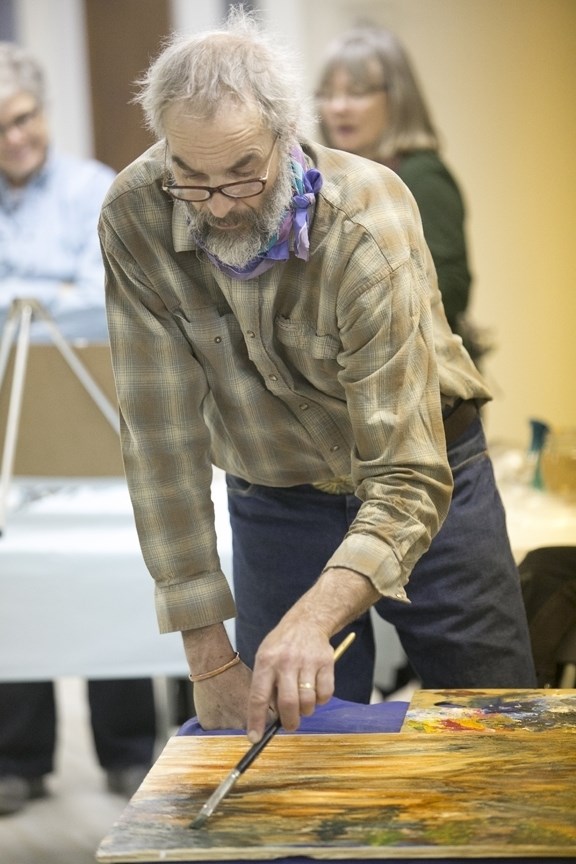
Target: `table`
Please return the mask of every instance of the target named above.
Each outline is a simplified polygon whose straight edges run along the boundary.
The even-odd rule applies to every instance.
[[[564,498],[533,487],[522,475],[523,452],[515,448],[492,445],[491,452],[497,484],[505,507],[509,537],[516,562],[520,563],[528,552],[536,548],[551,546],[576,545],[576,504]]]
[[[159,634],[154,609],[153,582],[142,559],[127,488],[123,478],[18,478],[12,482],[9,515],[4,535],[0,539],[0,681],[46,680],[66,676],[93,678],[150,677],[186,677],[188,673],[180,633]],[[231,582],[232,554],[224,472],[215,468],[212,486],[219,554],[223,570]],[[393,627],[375,615],[377,650],[377,682],[384,687],[393,680],[394,668],[401,665],[403,653]],[[230,637],[234,641],[234,623],[225,623]]]
[[[42,680],[68,675],[86,677],[178,677],[188,674],[179,634],[158,635],[153,600],[153,582],[143,562],[134,524],[127,488],[122,478],[39,480],[19,478],[13,482],[12,503],[5,532],[0,541],[0,680]],[[505,481],[501,485],[514,552],[518,561],[535,546],[576,542],[576,508],[542,493]],[[405,659],[393,626],[374,615],[377,648],[376,683],[386,690],[392,682],[394,668],[400,667]],[[231,578],[232,559],[224,474],[215,469],[212,490],[215,507],[219,554],[224,572]],[[56,488],[57,492],[23,504],[25,492]],[[227,622],[228,633],[234,638],[233,622]]]
[[[576,785],[576,691],[419,691],[414,707],[394,703],[360,706],[335,700],[303,721],[299,734],[279,732],[200,830],[188,827],[204,801],[248,749],[244,735],[201,733],[187,723],[170,741],[131,802],[100,845],[96,857],[100,864],[261,860],[294,864],[312,859],[358,861],[413,861],[568,862],[576,859],[576,823],[574,816]],[[448,704],[456,717],[472,708],[485,719],[481,730],[430,732],[405,727],[436,707],[444,719]],[[494,734],[503,714],[518,720],[528,713],[533,717],[500,733]],[[552,729],[542,721],[546,710],[557,717]],[[564,727],[561,716],[573,718]]]
[[[188,674],[180,633],[159,634],[155,615],[152,580],[142,559],[125,480],[117,478],[60,483],[55,492],[23,504],[27,490],[39,495],[43,488],[54,489],[54,480],[35,483],[15,481],[11,492],[13,505],[5,533],[0,540],[0,681],[50,680],[64,675],[89,678],[184,677]],[[231,549],[222,476],[217,476],[211,490],[217,506],[217,530],[220,555],[224,572],[231,572]]]

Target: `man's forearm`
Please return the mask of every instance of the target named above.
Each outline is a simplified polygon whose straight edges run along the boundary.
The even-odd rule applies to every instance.
[[[353,621],[380,599],[380,595],[368,578],[345,568],[334,567],[325,570],[313,586],[303,595],[285,615],[286,622],[293,617],[302,620],[306,620],[324,632],[329,638],[337,633],[345,626]]]

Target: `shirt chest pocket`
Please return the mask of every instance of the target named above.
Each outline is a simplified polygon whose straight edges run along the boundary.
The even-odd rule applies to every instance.
[[[180,308],[173,309],[172,313],[185,337],[191,346],[196,357],[200,360],[208,363],[216,368],[221,368],[228,363],[237,362],[238,356],[246,353],[244,340],[240,326],[237,320],[230,310],[211,306],[198,308],[191,311],[184,311]]]
[[[275,320],[275,334],[278,342],[288,350],[305,355],[316,360],[336,360],[341,349],[340,341],[330,334],[318,334],[312,325],[307,322],[297,321],[278,315]]]

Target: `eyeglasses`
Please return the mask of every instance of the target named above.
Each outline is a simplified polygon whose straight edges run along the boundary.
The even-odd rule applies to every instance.
[[[216,192],[232,199],[244,199],[259,196],[263,192],[266,185],[270,166],[278,138],[277,136],[270,152],[263,177],[249,179],[221,185],[216,187],[202,186],[179,185],[169,178],[169,173],[166,162],[167,158],[167,150],[165,156],[164,177],[162,189],[176,199],[191,202],[201,202],[209,200]]]
[[[40,106],[36,106],[32,109],[22,113],[13,118],[10,122],[0,126],[0,138],[6,137],[11,130],[25,131],[32,122],[37,117],[40,112]]]
[[[325,92],[322,91],[315,94],[316,101],[321,104],[328,104],[338,100],[349,101],[353,103],[359,103],[377,93],[386,92],[388,88],[384,85],[369,87],[368,88],[348,91],[339,93]]]

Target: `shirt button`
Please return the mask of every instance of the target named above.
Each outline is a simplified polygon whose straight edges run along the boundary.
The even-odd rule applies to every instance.
[[[250,338],[254,338],[255,337],[255,333],[253,331],[249,330],[246,335]]]
[[[218,336],[214,338],[214,342],[217,343],[221,343],[222,341],[222,337]]]
[[[309,406],[309,404],[307,403],[303,403],[299,406],[302,411],[308,410]]]
[[[278,379],[278,378],[275,374],[271,374],[267,377],[269,377],[269,379],[273,381],[277,381]]]
[[[340,448],[340,446],[336,444],[330,448],[331,452],[337,452]]]

